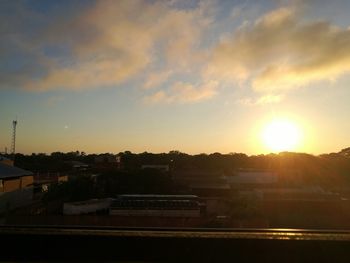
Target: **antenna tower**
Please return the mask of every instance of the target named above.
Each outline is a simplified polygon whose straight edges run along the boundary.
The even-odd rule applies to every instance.
[[[16,139],[16,133],[17,119],[12,122],[13,126],[12,140],[11,145],[11,153],[13,156],[13,160],[15,156]]]

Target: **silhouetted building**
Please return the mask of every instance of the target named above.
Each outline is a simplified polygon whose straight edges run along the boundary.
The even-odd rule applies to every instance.
[[[188,185],[191,190],[192,193],[202,197],[214,197],[227,196],[229,195],[231,190],[230,186],[224,178],[207,178],[203,179],[193,180],[189,182],[188,181]]]
[[[66,163],[70,165],[71,165],[72,170],[81,172],[86,171],[91,167],[87,164],[79,161],[67,161]]]
[[[96,156],[94,160],[95,166],[99,168],[121,168],[121,157],[117,155],[109,154],[101,154],[97,156]]]
[[[165,217],[200,217],[200,205],[197,196],[191,195],[121,195],[113,201],[110,210],[110,215],[125,216],[142,216]]]
[[[236,175],[230,176],[226,176],[227,181],[231,186],[231,188],[236,189],[250,189],[261,188],[272,187],[278,182],[278,178],[276,173],[272,172],[261,171],[247,170],[241,170],[236,173]]]
[[[68,175],[59,173],[60,172],[51,173],[47,172],[49,173],[38,173],[34,175],[34,182],[33,182],[35,189],[39,189],[39,192],[44,191],[44,192],[48,190],[49,185],[59,183],[68,181]]]
[[[154,169],[164,172],[169,172],[169,165],[143,165],[142,164],[141,169]]]
[[[310,187],[286,188],[266,189],[262,189],[258,190],[262,199],[267,200],[296,200],[303,201],[316,200],[320,201],[329,200],[340,200],[341,196],[337,194],[329,192],[324,191],[321,187],[315,186]]]
[[[173,178],[176,183],[184,186],[191,190],[191,194],[192,193],[201,197],[205,197],[226,196],[230,194],[231,189],[229,185],[225,176],[223,176],[221,172],[213,171],[208,171],[196,169],[192,169],[190,170],[185,170],[175,171],[173,174]]]
[[[2,163],[0,163],[0,213],[15,208],[25,205],[31,202],[33,195],[33,173],[29,171],[10,165]]]

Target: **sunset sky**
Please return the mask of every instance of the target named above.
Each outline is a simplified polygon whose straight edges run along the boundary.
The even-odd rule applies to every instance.
[[[89,153],[131,151],[165,152],[176,150],[189,153],[236,152],[255,154],[272,152],[263,144],[262,135],[265,126],[277,119],[287,120],[298,127],[301,137],[295,151],[316,154],[338,151],[350,145],[350,1],[311,0],[307,1],[232,1],[133,1],[93,0],[81,1],[1,0],[0,8],[0,152],[11,145],[12,120],[18,117],[17,152],[25,153],[80,150]]]

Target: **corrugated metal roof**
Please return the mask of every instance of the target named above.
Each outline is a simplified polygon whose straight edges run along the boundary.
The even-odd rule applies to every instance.
[[[111,207],[114,209],[157,209],[164,210],[164,209],[168,210],[181,209],[185,210],[192,209],[197,209],[199,206],[197,199],[198,199],[198,196],[192,195],[163,195],[141,194],[136,194],[134,195],[119,195],[117,199],[114,200]]]
[[[29,175],[33,175],[33,173],[29,171],[16,167],[0,163],[0,179],[16,177],[19,177]]]
[[[198,201],[190,200],[164,200],[156,199],[150,200],[148,199],[130,200],[117,199],[112,203],[111,208],[114,209],[120,209],[127,210],[131,209],[144,210],[150,209],[157,210],[179,210],[177,209],[186,210],[199,209],[199,205]]]

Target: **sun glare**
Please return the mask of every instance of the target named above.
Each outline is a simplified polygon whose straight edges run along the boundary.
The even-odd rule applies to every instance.
[[[274,120],[265,127],[262,133],[263,142],[268,149],[274,152],[287,151],[295,150],[300,142],[301,133],[297,125],[292,122],[285,120]]]

